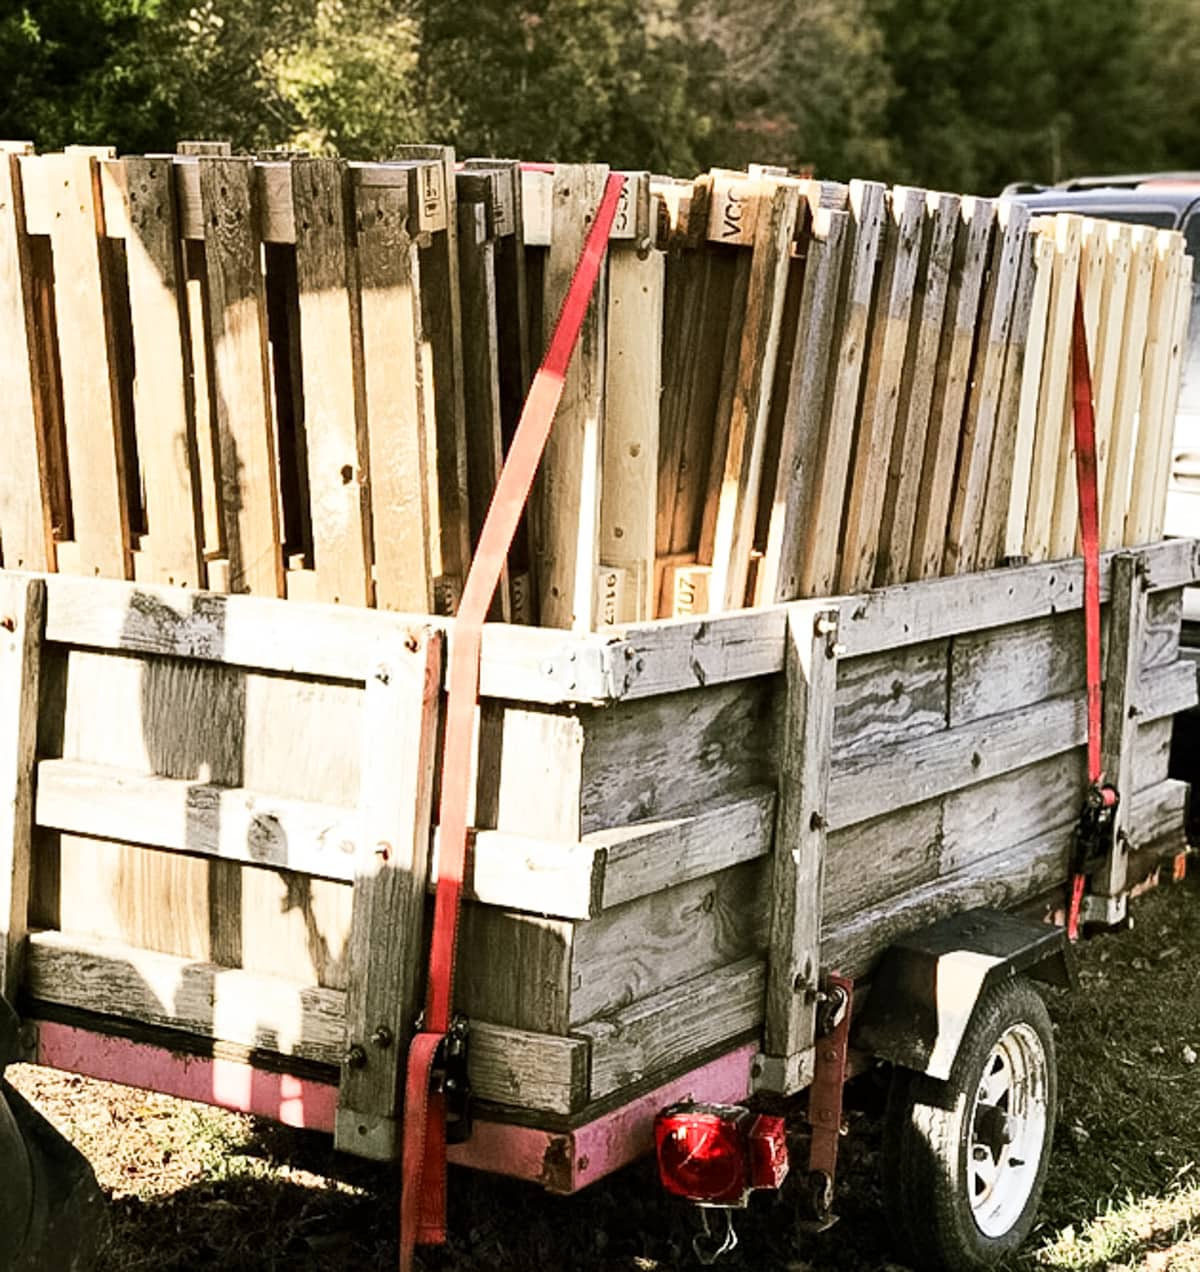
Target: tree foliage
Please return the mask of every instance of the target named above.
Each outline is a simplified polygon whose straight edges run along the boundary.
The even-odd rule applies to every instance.
[[[755,160],[842,177],[861,175],[961,190],[991,191],[1014,179],[1048,180],[1080,172],[1193,164],[1200,87],[1200,0],[518,0],[38,0],[19,2],[0,14],[0,135],[33,139],[44,150],[77,141],[113,143],[126,152],[169,149],[179,137],[226,136],[242,149],[288,146],[360,157],[386,155],[397,142],[421,138],[451,141],[463,152],[584,160],[683,173]]]

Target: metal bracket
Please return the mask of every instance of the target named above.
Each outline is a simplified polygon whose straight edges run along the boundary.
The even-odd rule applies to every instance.
[[[472,1130],[472,1112],[467,1060],[469,1036],[469,1020],[463,1015],[454,1016],[449,1031],[438,1044],[431,1072],[431,1090],[444,1095],[446,1108],[446,1143],[451,1144],[465,1143],[469,1138]]]
[[[844,1085],[846,1080],[852,1007],[853,980],[835,974],[829,975],[826,995],[818,1012],[815,1071],[808,1099],[808,1120],[812,1129],[809,1158],[808,1187],[801,1204],[809,1214],[798,1222],[806,1231],[824,1231],[837,1221],[832,1209],[841,1129]]]
[[[1127,893],[1114,896],[1106,896],[1094,893],[1085,893],[1081,903],[1079,919],[1081,924],[1115,927],[1124,923],[1127,917]]]

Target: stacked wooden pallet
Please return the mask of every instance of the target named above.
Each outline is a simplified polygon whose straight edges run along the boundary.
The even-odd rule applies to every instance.
[[[1032,224],[1021,206],[867,182],[821,183],[755,167],[679,181],[628,173],[606,268],[574,358],[542,469],[493,609],[493,618],[580,629],[842,592],[1075,552],[1075,514],[1070,413],[1070,326],[1076,280],[1082,281],[1093,360],[1107,547],[1160,538],[1192,268],[1178,234],[1061,217]],[[236,159],[220,143],[187,143],[177,155],[117,159],[111,150],[78,147],[50,156],[13,144],[0,157],[0,314],[18,338],[1,349],[0,561],[7,567],[58,570],[421,612],[453,613],[506,448],[608,175],[606,166],[467,161],[440,147],[404,147],[389,163],[355,164],[283,154]]]

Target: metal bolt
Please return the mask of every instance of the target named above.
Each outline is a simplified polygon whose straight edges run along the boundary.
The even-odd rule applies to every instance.
[[[416,653],[419,647],[419,642],[415,634],[409,633],[406,637],[404,643],[405,649],[411,653]]]
[[[385,862],[389,859],[391,846],[387,841],[379,841],[375,848],[375,855]]]
[[[5,616],[0,621],[0,627],[9,632],[14,632],[16,628],[16,620],[10,616]]]
[[[394,1040],[394,1035],[390,1028],[385,1025],[379,1025],[371,1036],[371,1042],[377,1047],[381,1049],[386,1049],[390,1048]]]
[[[375,672],[375,679],[381,684],[386,685],[390,683],[391,675],[390,668],[386,665],[380,665]]]
[[[357,1070],[365,1067],[367,1063],[367,1055],[365,1050],[360,1044],[356,1044],[350,1047],[344,1059],[344,1062],[348,1068]]]

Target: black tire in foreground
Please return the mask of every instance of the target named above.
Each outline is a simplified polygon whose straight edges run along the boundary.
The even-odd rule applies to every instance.
[[[883,1154],[884,1190],[890,1224],[900,1252],[919,1272],[973,1272],[990,1268],[1021,1245],[1031,1230],[1043,1188],[1053,1137],[1057,1090],[1053,1034],[1049,1016],[1038,992],[1027,980],[1017,979],[990,988],[979,1000],[946,1082],[900,1069],[894,1071],[886,1115]]]

